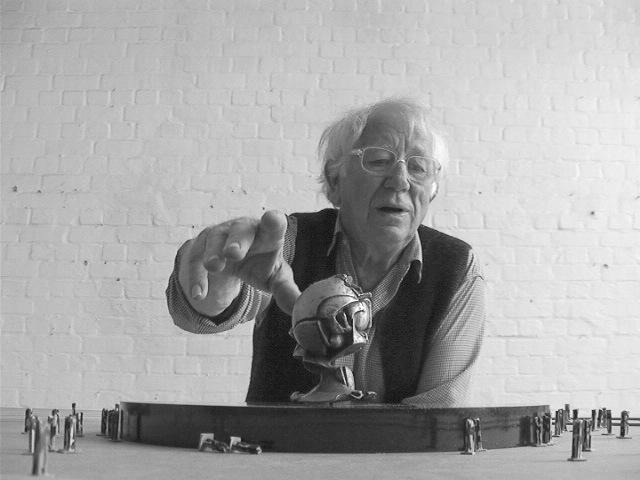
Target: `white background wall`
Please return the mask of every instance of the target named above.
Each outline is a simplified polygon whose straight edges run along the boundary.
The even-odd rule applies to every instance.
[[[327,204],[318,194],[315,146],[325,124],[347,108],[390,95],[408,94],[424,98],[447,133],[453,157],[448,177],[428,219],[431,224],[476,246],[489,284],[487,337],[477,374],[473,401],[480,406],[547,403],[557,408],[566,402],[585,408],[640,409],[640,3],[634,0],[549,1],[283,0],[262,1],[166,0],[2,0],[2,406],[61,408],[75,400],[81,409],[100,409],[119,400],[198,402],[242,401],[247,386],[251,351],[251,324],[220,336],[196,336],[176,329],[167,314],[164,291],[176,248],[206,225],[237,215],[257,215],[267,207],[291,212],[317,209]]]

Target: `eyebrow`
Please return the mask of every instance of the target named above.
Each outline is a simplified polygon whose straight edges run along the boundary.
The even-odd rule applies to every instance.
[[[385,130],[375,131],[373,129],[365,134],[361,135],[357,143],[361,146],[358,148],[371,147],[381,147],[392,151],[398,156],[399,147],[408,141],[409,147],[404,153],[409,156],[418,156],[433,157],[433,144],[429,140],[415,131],[408,135],[400,132],[395,132],[392,130]],[[368,142],[362,142],[362,140],[368,140]],[[424,144],[424,147],[419,146]]]
[[[405,156],[422,156],[426,157],[433,156],[427,150],[418,146],[414,145],[410,145],[408,149],[405,150]],[[393,146],[386,143],[382,145],[366,145],[371,146],[384,148],[394,152],[398,156],[398,150],[397,146]]]

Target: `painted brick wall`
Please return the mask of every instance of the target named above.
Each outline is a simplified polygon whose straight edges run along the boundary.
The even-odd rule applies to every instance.
[[[318,0],[226,1],[204,0],[2,0],[2,406],[61,407],[75,400],[83,408],[101,408],[122,399],[191,402],[241,401],[247,386],[251,352],[251,324],[220,336],[196,336],[176,329],[166,311],[164,291],[176,248],[206,225],[239,215],[257,215],[267,207],[287,212],[316,209],[327,205],[318,193],[315,145],[325,123],[350,106],[397,94],[417,95],[427,101],[448,135],[453,158],[448,177],[428,219],[431,224],[476,246],[489,284],[487,336],[473,394],[476,405],[545,404],[640,409],[640,7],[636,0],[542,1],[464,0]]]

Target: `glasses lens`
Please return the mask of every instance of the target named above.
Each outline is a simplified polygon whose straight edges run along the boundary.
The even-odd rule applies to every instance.
[[[438,163],[433,159],[427,157],[415,156],[407,158],[407,167],[409,175],[413,177],[422,179],[434,176],[437,174],[439,167]]]
[[[385,149],[376,147],[369,147],[364,149],[362,156],[362,163],[365,170],[375,174],[383,174],[393,167],[396,161],[396,157],[394,153]]]
[[[385,175],[397,164],[396,154],[389,150],[379,147],[367,147],[362,152],[362,163],[364,170],[375,175]],[[410,177],[417,180],[423,180],[435,176],[438,172],[440,167],[437,161],[430,157],[418,156],[411,156],[406,159],[407,170]]]

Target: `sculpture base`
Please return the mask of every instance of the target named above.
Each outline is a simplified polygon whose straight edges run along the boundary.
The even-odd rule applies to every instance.
[[[290,395],[290,401],[297,403],[332,403],[336,402],[360,400],[364,402],[373,402],[376,398],[376,392],[366,392],[355,390],[352,371],[346,366],[341,367],[322,368],[320,374],[320,382],[307,393],[295,392]]]
[[[231,436],[239,437],[244,441],[260,445],[264,451],[291,452],[344,453],[459,451],[464,449],[464,418],[481,418],[483,446],[489,449],[521,446],[528,444],[529,432],[523,419],[534,414],[541,416],[549,412],[549,405],[507,407],[431,409],[406,405],[390,404],[366,404],[348,401],[331,404],[253,404],[237,406],[193,405],[121,402],[122,439],[128,441],[197,449],[201,432],[213,432],[216,438],[227,442]]]

